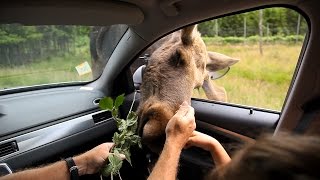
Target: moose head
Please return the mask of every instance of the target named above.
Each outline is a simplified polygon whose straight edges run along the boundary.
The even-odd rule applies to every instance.
[[[139,132],[142,136],[142,141],[150,147],[153,144],[157,144],[160,142],[154,142],[165,138],[165,129],[168,122],[178,109],[180,104],[185,101],[191,103],[191,98],[193,89],[203,87],[205,93],[209,99],[222,101],[226,101],[226,94],[223,87],[219,87],[213,84],[210,79],[210,73],[230,66],[240,60],[229,57],[225,55],[213,52],[208,52],[199,32],[198,32],[196,24],[175,32],[161,40],[161,45],[151,54],[149,63],[145,69],[143,75],[142,83],[140,88],[141,92],[141,97],[138,110],[139,122]]]

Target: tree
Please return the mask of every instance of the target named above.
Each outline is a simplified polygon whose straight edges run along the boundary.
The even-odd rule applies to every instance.
[[[261,55],[263,55],[262,42],[263,44],[262,40],[263,34],[263,9],[259,10],[259,50]]]
[[[62,55],[67,52],[71,52],[74,42],[81,36],[88,36],[90,27],[74,26],[55,25],[49,26],[44,25],[42,26],[25,26],[17,24],[2,24],[0,27],[0,58],[4,60],[0,62],[0,64],[8,66],[28,64],[27,63],[34,62],[34,61],[40,58],[44,59],[53,55]]]

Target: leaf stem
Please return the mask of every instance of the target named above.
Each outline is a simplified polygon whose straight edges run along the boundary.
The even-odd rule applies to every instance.
[[[136,95],[137,91],[135,91],[132,104],[131,105],[129,112],[127,116],[127,120],[128,118],[128,116],[132,110],[136,97]]]
[[[118,173],[120,180],[122,180],[122,178],[120,174],[120,171],[118,171]]]

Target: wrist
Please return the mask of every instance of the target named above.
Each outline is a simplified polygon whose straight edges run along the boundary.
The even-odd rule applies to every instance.
[[[216,139],[212,139],[209,144],[210,150],[208,150],[212,153],[216,151],[218,146],[221,145]]]
[[[87,163],[88,165],[86,158],[84,156],[80,155],[81,156],[77,156],[73,158],[73,159],[75,163],[78,168],[78,172],[79,176],[85,175],[87,171]]]
[[[183,148],[185,144],[181,143],[182,141],[177,138],[173,137],[167,137],[165,143],[165,147],[166,145],[169,149],[181,151]]]

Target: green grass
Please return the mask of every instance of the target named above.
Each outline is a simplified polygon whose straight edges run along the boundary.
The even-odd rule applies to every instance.
[[[81,76],[79,76],[75,68],[75,67],[83,62],[88,61],[90,65],[91,60],[89,53],[87,49],[82,48],[71,54],[66,54],[62,56],[57,56],[44,59],[35,60],[34,62],[29,64],[15,67],[0,67],[0,89],[34,85],[56,83],[63,82],[84,81],[88,81],[92,80],[92,73]]]
[[[240,62],[232,66],[228,74],[222,78],[213,82],[219,85],[225,87],[228,95],[228,101],[232,103],[247,105],[276,110],[281,110],[285,98],[293,75],[301,48],[302,43],[297,44],[291,43],[287,44],[279,43],[264,45],[263,49],[264,54],[260,56],[258,45],[255,43],[242,44],[244,43],[230,44],[217,44],[207,39],[206,41],[208,50],[222,53],[232,57],[241,58]],[[4,67],[0,67],[0,89],[24,86],[28,86],[53,83],[79,81],[88,81],[92,80],[92,75],[88,74],[80,77],[74,67],[86,61],[91,62],[88,48],[81,48],[79,47],[75,53],[62,56],[52,57],[46,59],[38,60],[33,63],[26,65],[12,68]],[[206,98],[202,89],[194,91],[194,97]]]
[[[232,66],[228,74],[220,79],[213,81],[218,85],[225,87],[228,95],[228,102],[258,107],[275,110],[281,110],[294,72],[301,49],[302,44],[271,44],[263,46],[263,55],[260,55],[258,45],[256,44],[247,45],[243,44],[232,45],[228,44],[220,45],[211,44],[207,46],[209,51],[214,51],[222,53],[232,57],[240,58],[241,60],[236,64]],[[198,91],[194,90],[194,97],[203,98],[207,98],[202,90]]]
[[[228,37],[222,37],[219,36],[215,37],[203,37],[204,42],[208,45],[219,44],[239,44],[241,43],[254,44],[259,42],[260,38],[259,36],[252,36],[244,38],[245,37],[232,37],[234,36]],[[282,36],[279,35],[275,36],[264,37],[261,39],[265,42],[263,43],[272,44],[294,44],[298,42],[302,42],[303,41],[305,36],[303,35],[296,35]]]

